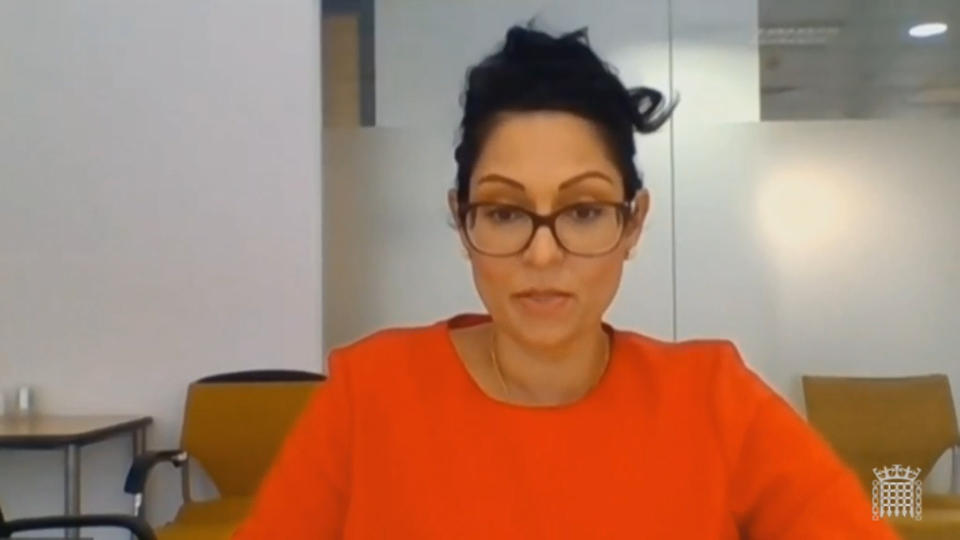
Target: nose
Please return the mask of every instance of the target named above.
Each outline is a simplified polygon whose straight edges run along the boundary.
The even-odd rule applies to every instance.
[[[563,259],[564,251],[557,242],[549,227],[542,225],[536,229],[530,243],[522,255],[524,262],[533,266],[540,267],[549,266],[558,262]]]

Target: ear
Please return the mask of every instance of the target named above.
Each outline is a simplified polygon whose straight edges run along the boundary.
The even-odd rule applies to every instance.
[[[462,254],[464,257],[469,259],[470,251],[469,244],[464,235],[459,216],[459,203],[456,189],[450,189],[448,192],[448,206],[450,213],[450,223],[457,231],[462,247]]]
[[[459,206],[457,198],[457,193],[456,189],[452,188],[447,193],[448,197],[447,198],[448,206],[451,216],[451,218],[454,224],[459,225],[459,220],[458,213]]]
[[[635,248],[641,235],[650,207],[650,197],[649,192],[645,189],[638,190],[633,200],[633,206],[634,210],[625,225],[624,252],[624,257],[628,259]]]

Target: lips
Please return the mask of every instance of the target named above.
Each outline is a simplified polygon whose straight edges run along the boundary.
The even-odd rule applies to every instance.
[[[553,289],[529,289],[515,294],[513,296],[523,310],[533,315],[542,316],[549,316],[562,314],[571,303],[573,298],[572,294],[564,291]]]
[[[559,298],[568,298],[572,296],[572,294],[567,292],[555,289],[528,289],[515,294],[514,295],[515,297],[541,301],[547,301]]]

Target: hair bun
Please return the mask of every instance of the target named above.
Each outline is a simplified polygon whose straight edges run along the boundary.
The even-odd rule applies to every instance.
[[[636,87],[628,90],[631,106],[632,123],[637,131],[643,134],[653,133],[669,120],[679,101],[679,94],[674,94],[673,98],[668,102],[660,91],[646,87]]]
[[[588,31],[585,27],[556,37],[521,26],[514,26],[507,33],[502,52],[505,57],[518,62],[533,63],[552,63],[567,64],[590,58],[593,52],[589,50],[589,42]]]

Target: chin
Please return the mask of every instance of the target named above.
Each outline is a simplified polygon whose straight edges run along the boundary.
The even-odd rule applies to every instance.
[[[541,317],[513,310],[509,310],[507,323],[510,327],[508,331],[516,338],[530,345],[545,348],[550,348],[567,342],[577,334],[578,328],[578,317],[571,315],[560,317]]]

